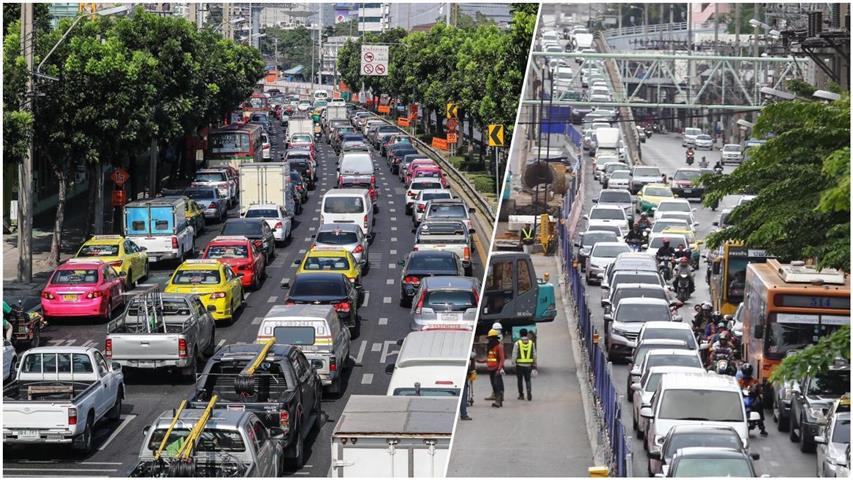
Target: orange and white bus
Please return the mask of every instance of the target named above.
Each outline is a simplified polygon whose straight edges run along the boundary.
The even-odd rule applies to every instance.
[[[832,269],[817,270],[800,262],[783,264],[774,259],[767,259],[766,263],[752,263],[747,266],[743,309],[741,313],[743,324],[743,359],[753,364],[758,379],[766,382],[773,370],[789,352],[800,350],[815,343],[822,337],[850,323],[850,280],[848,274]]]
[[[205,158],[208,167],[215,167],[230,166],[236,169],[243,163],[258,163],[263,161],[263,152],[262,127],[257,124],[233,124],[213,130],[209,133]]]

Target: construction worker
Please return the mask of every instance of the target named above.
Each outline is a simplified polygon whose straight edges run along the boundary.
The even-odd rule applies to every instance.
[[[498,408],[502,407],[504,392],[504,386],[503,382],[505,354],[502,344],[498,337],[498,332],[493,329],[488,332],[487,358],[486,361],[492,387],[494,393],[492,407]]]
[[[529,338],[527,329],[522,328],[519,333],[521,338],[515,342],[512,354],[512,359],[515,365],[516,370],[518,393],[518,399],[523,401],[524,397],[523,383],[526,384],[527,394],[527,400],[532,402],[531,379],[532,371],[536,369],[536,350],[534,342]]]
[[[472,403],[472,394],[470,390],[473,382],[476,378],[475,355],[472,350],[467,366],[467,370],[460,407],[460,420],[466,421],[473,420],[468,414],[468,410],[469,402]]]
[[[521,228],[521,240],[524,245],[532,245],[534,242],[534,229],[532,225],[528,224],[526,226]]]

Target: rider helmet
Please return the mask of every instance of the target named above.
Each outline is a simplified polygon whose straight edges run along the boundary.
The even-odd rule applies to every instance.
[[[710,312],[711,308],[712,310],[712,305],[708,302],[704,302],[702,305],[702,309]]]
[[[743,363],[740,370],[744,378],[751,378],[752,375],[754,370],[753,366],[750,363],[746,362],[747,363]]]
[[[686,257],[682,257],[679,262],[682,265],[688,265],[688,259]]]

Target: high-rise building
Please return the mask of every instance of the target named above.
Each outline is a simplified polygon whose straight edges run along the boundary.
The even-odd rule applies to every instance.
[[[333,36],[325,39],[322,47],[321,58],[320,82],[324,84],[334,84],[339,77],[337,70],[337,61],[338,53],[343,45],[348,41],[358,39],[354,36]]]
[[[357,20],[359,32],[381,32],[391,28],[391,3],[334,3],[334,19],[335,23],[341,23],[352,20]]]

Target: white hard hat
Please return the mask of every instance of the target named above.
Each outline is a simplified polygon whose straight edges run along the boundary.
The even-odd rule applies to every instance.
[[[495,322],[492,326],[491,328],[499,331],[503,330],[503,328],[500,322]]]

